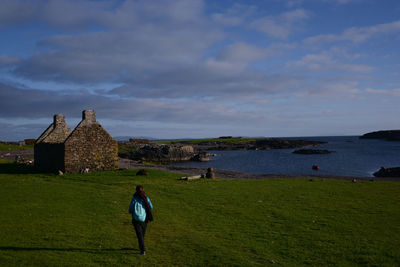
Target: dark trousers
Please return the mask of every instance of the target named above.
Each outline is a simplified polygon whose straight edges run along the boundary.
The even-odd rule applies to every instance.
[[[146,222],[133,221],[133,223],[136,233],[138,240],[139,248],[141,252],[144,252],[145,250],[145,246],[144,241],[147,224]]]

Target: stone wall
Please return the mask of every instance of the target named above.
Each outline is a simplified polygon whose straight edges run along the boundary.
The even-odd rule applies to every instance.
[[[103,128],[96,120],[95,112],[91,110],[84,110],[82,116],[82,120],[80,123],[65,141],[65,172],[70,173],[80,172],[86,170],[90,171],[109,170],[118,168],[118,148],[117,143]]]
[[[53,123],[49,126],[37,140],[36,143],[63,143],[66,139],[71,133],[71,131],[65,121],[65,116],[61,114],[56,114],[53,119]]]
[[[65,116],[61,114],[56,114],[58,115],[54,115],[53,122],[41,135],[37,140],[34,146],[34,164],[36,168],[47,171],[56,172],[59,170],[64,171],[64,142],[67,137],[71,132],[70,128],[69,128],[65,122]]]

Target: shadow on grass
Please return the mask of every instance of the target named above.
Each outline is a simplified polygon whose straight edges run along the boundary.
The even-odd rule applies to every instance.
[[[0,174],[33,174],[42,173],[33,166],[31,165],[22,164],[14,163],[1,163],[0,166]]]
[[[22,251],[51,251],[70,252],[74,252],[95,253],[103,253],[122,252],[133,252],[138,253],[139,251],[138,249],[128,248],[115,248],[117,249],[111,248],[56,248],[34,247],[22,247],[6,246],[2,246],[4,247],[0,247],[0,251],[17,251],[15,252]]]

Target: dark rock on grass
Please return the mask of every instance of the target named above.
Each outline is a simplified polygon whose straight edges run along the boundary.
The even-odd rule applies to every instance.
[[[308,155],[313,154],[329,154],[335,151],[324,150],[310,149],[298,149],[300,150],[296,150],[291,153],[298,154],[304,154]]]
[[[375,172],[373,175],[376,177],[399,177],[400,179],[400,167],[390,168],[381,167],[379,171]]]
[[[136,174],[136,176],[147,176],[148,173],[147,170],[143,169],[140,169]]]

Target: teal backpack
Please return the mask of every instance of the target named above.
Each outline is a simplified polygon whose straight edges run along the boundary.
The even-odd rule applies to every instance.
[[[145,208],[143,204],[143,200],[141,198],[140,200],[136,199],[135,200],[135,201],[133,209],[133,219],[137,221],[144,222],[146,218],[146,212]]]

